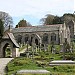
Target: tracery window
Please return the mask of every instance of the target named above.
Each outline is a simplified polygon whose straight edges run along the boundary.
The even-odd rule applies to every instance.
[[[46,32],[43,36],[43,41],[44,43],[48,43],[48,34]]]
[[[51,33],[51,41],[56,41],[56,34],[55,33]]]
[[[19,35],[18,36],[17,42],[21,44],[21,41],[22,37],[23,36]]]

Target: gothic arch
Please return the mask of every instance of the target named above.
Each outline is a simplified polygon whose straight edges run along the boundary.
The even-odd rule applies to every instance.
[[[9,44],[10,45],[11,53],[12,54],[11,57],[13,57],[13,43],[11,41],[7,40],[5,42],[4,40],[1,44],[1,49],[0,53],[1,51],[1,56],[0,57],[6,57],[6,52],[5,54],[6,48],[6,46],[7,48]]]
[[[3,57],[12,57],[12,50],[10,44],[6,43],[4,47],[3,48]]]
[[[29,40],[29,34],[25,34],[24,37],[24,41],[26,44]]]
[[[55,33],[51,33],[51,42],[56,42],[56,34]]]
[[[43,34],[43,40],[42,38],[43,42],[44,43],[48,43],[48,34],[46,33]]]
[[[17,42],[21,44],[22,40],[22,35],[18,35],[17,38]]]
[[[34,44],[38,45],[42,43],[41,37],[37,34],[33,34],[34,37],[32,39],[32,43],[36,43]]]

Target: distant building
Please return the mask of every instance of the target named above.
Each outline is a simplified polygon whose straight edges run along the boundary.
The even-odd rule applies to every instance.
[[[53,42],[55,44],[63,44],[65,40],[67,40],[69,44],[73,39],[75,34],[75,22],[74,21],[70,21],[67,25],[65,23],[63,24],[47,25],[38,26],[24,27],[14,28],[12,31],[18,43],[26,44],[28,42],[30,44],[35,43],[36,45],[41,44],[51,44]]]

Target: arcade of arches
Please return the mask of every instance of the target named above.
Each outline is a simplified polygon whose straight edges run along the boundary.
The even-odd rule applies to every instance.
[[[50,44],[52,41],[56,44],[60,44],[58,42],[59,38],[58,40],[58,34],[56,33],[51,33],[51,36],[49,33],[45,33],[41,35],[37,34],[32,34],[28,33],[27,35],[27,32],[24,36],[22,35],[21,34],[16,36],[16,39],[18,43],[23,44],[27,44],[27,42],[31,45],[33,43],[37,44],[36,45],[42,44],[46,43],[44,44]]]
[[[16,50],[13,50],[17,47],[19,47],[18,44],[25,44],[29,43],[30,45],[34,45],[34,44],[38,45],[43,44],[51,44],[53,41],[54,44],[58,44],[62,45],[65,41],[65,38],[69,44],[70,44],[70,43],[74,37],[75,33],[75,27],[74,29],[75,25],[75,22],[73,21],[69,22],[67,26],[64,22],[64,24],[48,25],[39,26],[25,27],[15,28],[10,31],[12,32],[10,33],[8,35],[8,39],[6,36],[2,42],[1,40],[0,47],[0,57],[6,57],[7,56],[7,52],[9,52],[10,55],[8,56],[16,57],[17,53],[16,55]],[[9,48],[9,51],[5,50],[8,48]],[[11,33],[12,33],[13,33],[12,35]],[[14,35],[14,38],[13,36]]]
[[[41,43],[42,44],[51,44],[53,42],[55,44],[63,44],[65,41],[65,37],[70,45],[71,40],[74,38],[75,32],[74,34],[75,30],[75,27],[74,29],[75,23],[74,21],[70,21],[68,24],[64,24],[66,23],[62,24],[48,25],[37,26],[25,27],[14,28],[12,31],[12,32],[14,35],[18,43],[22,44],[25,43],[25,45],[28,41],[29,44],[35,43],[37,45]]]

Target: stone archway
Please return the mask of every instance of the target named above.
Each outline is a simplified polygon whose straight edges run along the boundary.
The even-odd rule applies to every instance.
[[[46,33],[43,34],[43,40],[42,38],[43,42],[43,43],[48,44],[48,34]]]
[[[35,44],[38,45],[38,39],[35,39]]]
[[[18,35],[17,38],[18,45],[19,44],[23,43],[22,42],[21,39],[22,41],[22,35]]]
[[[7,48],[9,44],[10,46],[12,55],[10,56],[14,57],[18,57],[19,56],[18,51],[19,50],[15,48],[19,48],[19,46],[16,41],[12,33],[6,33],[2,38],[0,41],[0,57],[5,57],[6,53],[5,54],[6,48],[6,46]]]
[[[42,43],[41,37],[37,34],[34,34],[34,36],[32,40],[32,43],[38,45]]]
[[[29,40],[29,34],[26,34],[24,40],[24,41],[26,45]]]
[[[4,57],[2,58],[6,57],[6,51],[5,53],[6,50],[6,46],[7,48],[9,44],[10,46],[12,55],[10,56],[12,57],[16,57],[16,49],[15,51],[13,46],[15,45],[9,40],[3,40],[1,43],[0,56],[0,57]]]
[[[3,57],[12,57],[12,50],[10,44],[6,43],[4,47],[3,48]]]

